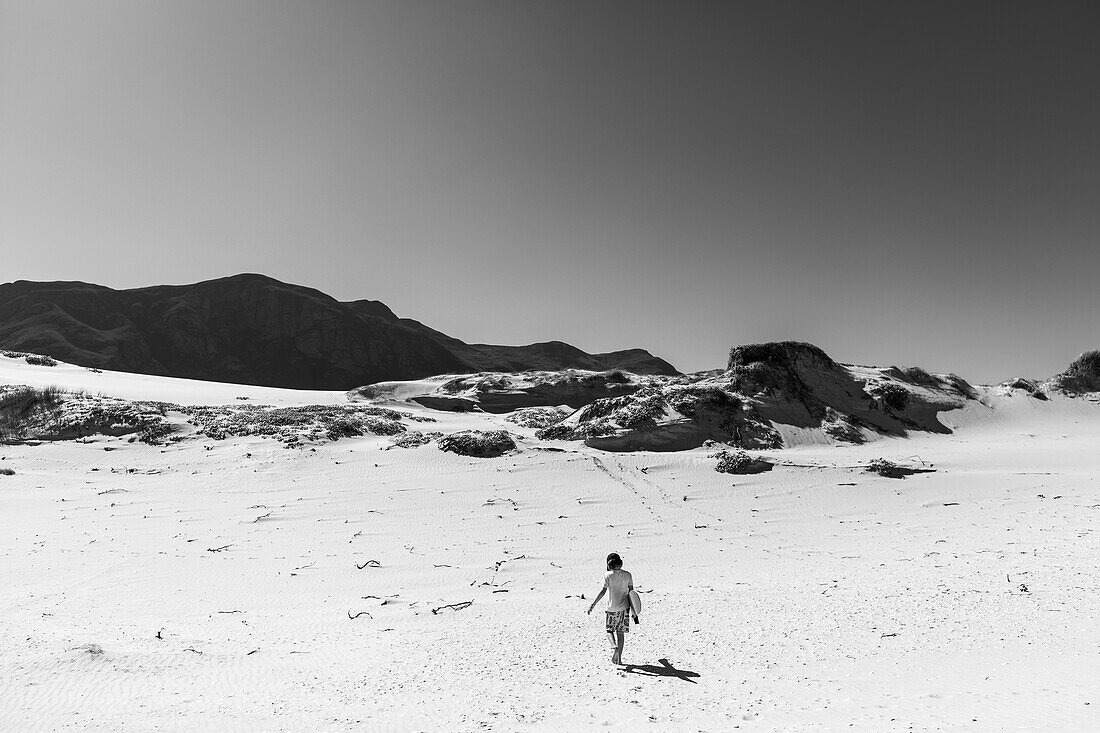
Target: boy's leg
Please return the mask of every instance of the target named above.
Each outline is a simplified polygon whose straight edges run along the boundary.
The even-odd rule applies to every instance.
[[[621,664],[621,659],[625,641],[625,633],[621,630],[616,632],[616,651],[613,659],[614,663]]]

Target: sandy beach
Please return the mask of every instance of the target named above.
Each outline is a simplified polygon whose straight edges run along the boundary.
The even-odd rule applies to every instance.
[[[777,465],[772,472],[744,477],[717,473],[708,451],[608,453],[573,443],[542,441],[499,415],[445,413],[402,403],[401,410],[433,419],[431,430],[507,429],[520,448],[495,460],[457,456],[430,445],[404,450],[375,435],[291,449],[264,437],[212,440],[196,435],[159,447],[110,437],[1,447],[0,505],[3,588],[0,616],[8,642],[0,652],[0,717],[6,730],[322,730],[453,731],[650,730],[673,731],[1096,730],[1100,725],[1096,573],[1100,408],[1089,399],[993,397],[940,417],[955,433],[882,440],[859,446],[809,445],[765,452]],[[0,359],[6,384],[54,385],[123,397],[214,404],[245,396],[267,404],[322,403],[323,394],[95,372],[65,365],[49,369]],[[646,606],[628,636],[623,667],[613,667],[600,613],[584,614],[600,587],[605,553],[621,552]],[[920,463],[936,470],[895,480],[867,473],[862,466],[877,457]]]

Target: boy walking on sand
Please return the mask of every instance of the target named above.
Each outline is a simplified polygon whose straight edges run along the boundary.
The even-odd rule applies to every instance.
[[[622,665],[621,659],[625,641],[625,634],[629,632],[629,618],[631,610],[629,594],[633,587],[632,574],[622,569],[623,561],[617,553],[612,553],[607,556],[607,573],[605,574],[603,587],[592,603],[587,613],[591,614],[592,610],[605,594],[609,594],[609,602],[606,614],[606,630],[615,648],[612,658],[612,664]]]

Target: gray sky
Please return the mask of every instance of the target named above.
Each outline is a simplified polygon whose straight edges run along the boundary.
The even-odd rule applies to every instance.
[[[342,300],[371,298],[465,341],[517,344],[558,338],[594,352],[640,345],[687,371],[722,366],[730,345],[785,338],[812,341],[843,362],[924,366],[982,382],[1055,373],[1084,349],[1100,348],[1097,278],[1100,274],[1100,15],[1090,3],[684,2],[434,2],[0,1],[0,280],[82,280],[120,288],[195,281],[251,271],[318,288]]]

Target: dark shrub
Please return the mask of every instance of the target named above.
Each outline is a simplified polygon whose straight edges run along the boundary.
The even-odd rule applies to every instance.
[[[175,430],[174,426],[166,422],[156,422],[147,425],[139,431],[138,436],[139,441],[147,444],[154,445],[164,442],[164,439],[171,435]]]
[[[60,388],[51,386],[45,388],[17,387],[0,393],[0,439],[15,439],[20,437],[29,419],[38,413],[55,411],[63,402]]]
[[[536,437],[541,440],[573,440],[580,439],[584,436],[578,436],[572,426],[563,424],[555,424],[548,427],[541,429],[536,432]]]
[[[329,440],[334,441],[344,437],[357,437],[363,435],[363,425],[362,420],[347,416],[338,416],[331,419],[325,423],[326,435]]]
[[[825,417],[822,424],[825,433],[837,441],[855,444],[861,444],[865,442],[864,436],[857,423],[849,416],[843,414],[830,407],[825,407]]]
[[[442,433],[434,432],[425,433],[418,431],[408,431],[397,436],[393,439],[387,449],[394,448],[417,448],[427,444],[441,437]]]
[[[204,406],[179,408],[189,416],[189,422],[209,438],[217,440],[252,435],[271,437],[287,445],[299,445],[304,441],[337,440],[344,437],[354,437],[368,434],[391,436],[405,431],[405,426],[398,420],[406,414],[391,409],[358,405],[313,405],[278,408],[247,404],[232,406]]]
[[[151,402],[131,402],[101,397],[93,397],[80,393],[66,393],[55,387],[40,389],[23,387],[0,394],[0,437],[11,440],[39,439],[46,440],[68,440],[96,434],[113,435],[131,435],[146,442],[157,443],[174,430],[164,419],[166,404]]]
[[[510,435],[505,431],[485,431],[471,430],[443,436],[437,442],[440,449],[444,451],[466,456],[484,458],[498,457],[516,448],[516,444]]]
[[[889,409],[896,412],[904,411],[908,407],[911,395],[910,392],[903,387],[893,382],[880,382],[870,385],[867,389],[868,393],[877,398]]]
[[[742,402],[740,398],[717,386],[697,386],[693,385],[680,388],[671,388],[668,393],[668,404],[686,417],[695,417],[701,413],[715,413],[719,414],[740,413],[742,409]]]
[[[1065,373],[1067,376],[1088,377],[1100,377],[1100,350],[1094,350],[1083,353],[1070,364]]]
[[[619,396],[621,397],[603,398],[596,400],[583,408],[578,417],[579,422],[588,422],[598,420],[607,417],[616,411],[630,405],[631,403],[631,396]]]
[[[934,469],[928,468],[916,468],[899,465],[882,458],[878,458],[871,461],[866,467],[866,471],[888,478],[901,479],[913,474],[934,472]]]
[[[570,411],[554,407],[537,407],[518,408],[504,420],[523,427],[542,429],[549,427],[559,422],[569,415]]]
[[[639,429],[655,425],[657,420],[664,412],[667,404],[661,390],[656,388],[646,388],[635,393],[628,398],[629,402],[609,417],[623,427],[629,429]]]
[[[0,394],[0,415],[9,415],[17,417],[21,417],[39,409],[51,409],[61,404],[62,400],[62,390],[54,385],[44,388],[18,387]]]
[[[899,375],[905,380],[913,384],[924,387],[937,387],[940,383],[939,379],[925,370],[919,367],[909,367],[907,368],[898,369]]]
[[[770,471],[774,468],[774,464],[763,459],[752,457],[742,451],[734,453],[727,451],[721,451],[714,455],[718,460],[715,470],[721,473],[740,475],[755,474]]]
[[[459,377],[449,380],[440,386],[440,391],[451,394],[464,391],[469,388],[466,377]]]
[[[617,384],[624,384],[629,382],[630,380],[629,376],[623,371],[618,369],[610,371],[605,374],[606,383]]]

